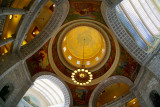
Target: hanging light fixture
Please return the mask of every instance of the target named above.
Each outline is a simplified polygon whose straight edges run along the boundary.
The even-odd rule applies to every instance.
[[[84,60],[84,52],[85,40],[84,38],[83,51],[83,58],[81,68],[80,68],[76,70],[72,73],[71,77],[74,83],[78,84],[79,85],[85,85],[89,84],[92,80],[93,79],[93,75],[92,75],[90,71],[89,73],[89,71],[85,69]]]

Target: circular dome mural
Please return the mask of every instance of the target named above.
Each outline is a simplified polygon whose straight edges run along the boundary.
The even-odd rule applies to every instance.
[[[67,34],[63,36],[64,38],[62,40],[62,45],[60,44],[58,45],[61,45],[62,50],[59,51],[62,51],[63,55],[68,62],[70,64],[76,67],[80,67],[82,64],[84,58],[84,62],[85,68],[93,67],[94,66],[100,62],[104,56],[106,52],[105,42],[103,37],[101,33],[97,30],[96,29],[89,26],[79,26],[70,30]],[[111,45],[110,44],[106,44],[109,45]],[[107,42],[109,43],[109,41]]]
[[[100,33],[95,29],[91,27],[85,26],[81,26],[77,27],[68,32],[66,36],[67,42],[67,46],[71,54],[80,59],[83,59],[83,46],[84,48],[84,59],[88,59],[93,57],[100,51],[102,44],[101,44],[103,40],[101,39],[103,39]],[[63,45],[65,45],[64,42],[65,44],[65,40],[64,38]]]
[[[72,75],[73,71],[81,67],[84,58],[84,62],[85,68],[89,70],[93,74],[93,78],[92,82],[87,85],[93,85],[98,83],[102,81],[111,75],[114,71],[118,64],[120,52],[119,45],[115,37],[111,33],[108,28],[107,28],[102,24],[93,20],[81,19],[82,20],[78,20],[72,21],[63,25],[59,30],[52,38],[50,41],[48,49],[48,53],[49,61],[53,70],[54,70],[56,74],[63,78],[66,81],[72,84],[78,85],[73,82],[71,78],[71,73]]]

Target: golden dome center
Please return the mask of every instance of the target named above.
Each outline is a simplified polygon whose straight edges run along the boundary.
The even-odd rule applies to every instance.
[[[68,49],[72,55],[78,58],[83,59],[83,46],[84,48],[84,59],[88,59],[93,57],[100,51],[102,44],[102,42],[103,38],[100,32],[93,28],[88,26],[81,26],[77,27],[71,30],[66,34],[66,38],[67,46]]]

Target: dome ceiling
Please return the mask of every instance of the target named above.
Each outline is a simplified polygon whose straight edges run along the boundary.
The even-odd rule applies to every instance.
[[[65,57],[65,53],[63,49],[64,48],[62,44],[64,43],[64,38],[66,42],[69,39],[64,35],[68,35],[68,32],[72,31],[72,30],[85,25],[86,26],[92,27],[92,29],[97,30],[100,32],[101,36],[98,37],[100,40],[101,43],[98,45],[102,45],[102,48],[100,49],[98,49],[98,53],[96,53],[94,57],[86,59],[85,57],[84,62],[85,66],[87,66],[87,61],[90,61],[90,63],[95,63],[95,64],[87,68],[91,73],[92,71],[93,78],[92,82],[89,84],[87,85],[93,85],[98,83],[102,81],[106,78],[110,76],[114,71],[118,64],[118,63],[120,56],[120,52],[119,45],[117,41],[113,35],[111,35],[111,34],[108,28],[107,28],[102,24],[96,21],[89,20],[85,19],[81,20],[78,20],[72,21],[63,25],[60,29],[59,32],[57,32],[50,41],[48,49],[48,56],[50,64],[52,68],[56,73],[58,75],[61,77],[63,77],[64,80],[72,84],[77,85],[72,81],[71,77],[71,73],[72,75],[73,71],[81,67],[79,66],[74,66],[75,63],[75,65],[77,64],[75,60],[73,55],[71,55],[71,53]],[[80,58],[78,59],[77,57],[77,60],[82,62],[81,60],[84,58]],[[55,40],[54,42],[55,38],[59,39],[56,42]],[[110,62],[111,65],[109,66],[107,62]],[[77,37],[75,36],[74,35],[75,39],[74,42],[75,42]],[[104,49],[107,50],[103,52],[102,49]],[[90,36],[94,39],[95,36]],[[87,34],[85,31],[86,35],[88,35],[88,31]],[[99,40],[94,40],[98,42]],[[82,41],[83,43],[83,39],[82,37]],[[112,44],[111,42],[110,40],[112,40]],[[76,49],[73,51],[77,51]],[[75,43],[71,44],[74,45],[74,44]],[[94,51],[91,49],[90,49],[90,50]],[[92,44],[91,40],[90,41]],[[103,39],[104,37],[104,41]],[[111,49],[112,47],[112,51]],[[58,59],[57,57],[58,55]]]
[[[83,51],[84,53],[84,61],[83,65],[92,72],[97,70],[101,68],[105,63],[108,59],[110,55],[111,51],[111,46],[109,38],[107,34],[104,29],[100,28],[100,25],[95,24],[96,22],[89,20],[75,20],[77,21],[72,21],[68,23],[67,23],[60,28],[59,32],[57,32],[56,37],[54,36],[51,41],[50,44],[52,44],[52,48],[53,47],[57,46],[57,55],[58,55],[60,60],[54,59],[54,55],[50,55],[50,50],[55,52],[55,48],[50,49],[50,47],[49,46],[49,51],[50,61],[51,59],[55,60],[52,62],[56,62],[58,61],[66,66],[66,68],[67,68],[73,71],[76,69],[80,68],[82,66],[83,58]],[[58,38],[57,44],[52,41],[54,38]],[[65,71],[61,69],[60,67],[60,71]],[[84,47],[84,52],[83,50]]]
[[[84,47],[84,59],[88,59],[93,57],[100,51],[102,44],[103,44],[105,43],[101,43],[104,41],[101,34],[95,29],[91,27],[87,26],[81,26],[74,28],[70,31],[68,32],[66,36],[67,46],[71,54],[79,59],[83,59],[83,45]],[[65,45],[65,40],[64,38],[63,45]],[[106,47],[104,46],[103,46],[104,48]]]
[[[98,63],[103,57],[105,53],[105,43],[102,34],[100,32],[93,28],[88,26],[79,26],[75,28],[74,28],[67,33],[63,40],[62,46],[63,50],[63,55],[64,55],[66,60],[73,65],[77,67],[80,67],[82,63],[83,57],[83,52],[84,52],[84,60],[85,58],[84,64],[86,68],[93,66],[93,65]],[[83,51],[83,47],[84,47],[84,51]]]
[[[122,75],[127,77],[134,81],[138,73],[140,66],[124,49],[115,42],[116,39],[107,27],[101,15],[100,9],[101,1],[88,1],[90,2],[85,1],[81,2],[82,1],[69,0],[71,7],[68,15],[63,25],[50,41],[49,41],[38,51],[31,57],[27,60],[27,64],[31,74],[31,76],[35,75],[36,73],[46,71],[55,73],[65,80],[69,87],[71,91],[74,100],[73,103],[74,106],[87,105],[90,95],[98,83],[108,77],[112,75]],[[80,66],[83,58],[83,52],[82,47],[84,37],[86,45],[84,50],[85,54],[85,63],[87,68],[92,72],[93,76],[93,84],[96,79],[96,83],[89,86],[78,86],[72,83],[71,77],[71,73]],[[79,24],[77,19],[87,19],[88,21],[82,21],[90,24],[85,24],[83,23]],[[97,62],[95,58],[100,55],[101,56]],[[67,57],[70,55],[72,60]],[[90,18],[93,21],[89,21]],[[53,68],[53,63],[55,68],[57,69]],[[71,24],[72,20],[74,23]],[[87,33],[82,34],[86,31]],[[90,61],[88,65],[86,64]],[[75,58],[73,61],[73,57]],[[79,62],[76,61],[80,61],[80,65]],[[78,23],[78,25],[75,24]]]

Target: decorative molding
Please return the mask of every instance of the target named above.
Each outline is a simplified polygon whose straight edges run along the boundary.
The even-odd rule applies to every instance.
[[[76,20],[66,23],[67,25],[70,24],[80,22],[91,22],[95,24],[99,25],[104,29],[110,33],[116,46],[116,53],[114,61],[111,67],[110,68],[105,74],[98,78],[94,79],[93,79],[91,83],[86,85],[87,86],[96,84],[104,80],[112,74],[117,66],[120,56],[120,50],[119,45],[117,40],[109,30],[110,29],[106,28],[106,26],[96,21],[85,19],[78,19],[80,20]],[[74,83],[71,78],[65,75],[58,69],[56,65],[52,59],[53,59],[53,57],[51,53],[52,53],[52,46],[53,40],[55,37],[55,35],[54,35],[51,40],[48,47],[48,55],[50,64],[52,68],[56,73],[58,75],[63,78],[63,79],[69,83],[76,85],[78,85]],[[59,30],[65,26],[64,24]]]
[[[107,33],[102,27],[101,29],[101,25],[95,24],[94,21],[89,20],[85,20],[83,21],[79,20],[78,22],[78,19],[75,23],[75,21],[72,21],[68,24],[66,24],[62,27],[60,28],[64,30],[59,30],[60,33],[61,31],[61,33],[58,39],[57,46],[57,52],[60,59],[63,64],[68,68],[73,71],[76,69],[80,68],[78,67],[77,67],[71,64],[70,63],[64,56],[62,50],[63,46],[62,48],[62,43],[64,38],[69,31],[79,26],[87,26],[91,27],[95,29],[99,32],[100,32],[105,42],[106,50],[107,51],[103,54],[105,54],[99,62],[92,66],[87,68],[88,67],[84,67],[87,69],[91,72],[97,71],[99,69],[105,64],[110,56],[111,49],[111,45],[110,40]],[[51,47],[50,49],[52,49]]]

